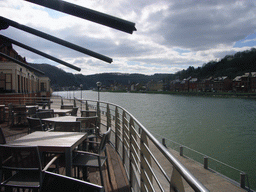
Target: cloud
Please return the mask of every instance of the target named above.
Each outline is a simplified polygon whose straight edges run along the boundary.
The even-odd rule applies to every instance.
[[[113,63],[109,64],[65,47],[56,44],[46,40],[10,27],[6,30],[0,31],[0,33],[70,63],[82,68],[81,73],[86,74],[109,72],[142,73],[148,74],[159,73],[173,73],[191,66],[200,66],[210,61],[219,59],[228,54],[233,54],[237,51],[249,49],[256,46],[255,37],[250,40],[251,47],[242,43],[240,48],[235,47],[236,42],[244,42],[249,41],[246,37],[255,33],[256,23],[256,1],[226,0],[207,1],[191,0],[149,0],[145,1],[129,0],[112,0],[111,2],[106,0],[67,0],[72,3],[137,23],[136,24],[137,30],[132,35],[85,20],[65,14],[24,1],[16,0],[1,0],[0,7],[1,16],[5,17],[78,45],[85,48],[107,56],[113,58]],[[63,66],[23,49],[15,47],[21,55],[26,57],[29,62],[43,62],[52,64],[61,67]],[[64,67],[63,69],[77,74],[74,70]]]

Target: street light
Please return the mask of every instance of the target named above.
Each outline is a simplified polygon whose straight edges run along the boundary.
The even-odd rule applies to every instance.
[[[73,86],[73,100],[74,98],[74,94],[75,86]]]
[[[81,94],[81,112],[82,110],[82,92],[83,84],[80,84]]]
[[[99,91],[102,84],[101,82],[97,82],[96,84],[98,89],[98,102],[100,99]]]

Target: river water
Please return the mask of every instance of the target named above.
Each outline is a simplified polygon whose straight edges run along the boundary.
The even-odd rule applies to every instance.
[[[256,122],[256,101],[248,99],[228,98],[201,97],[193,96],[185,96],[162,94],[117,93],[100,92],[100,100],[113,103],[121,106],[127,110],[137,118],[145,127],[159,138],[159,134],[167,139],[166,144],[178,150],[179,145],[172,145],[169,140],[179,143],[193,149],[210,157],[218,160],[248,174],[251,188],[256,189]],[[226,175],[239,181],[240,176],[239,171],[235,171],[211,160],[209,160],[209,166]],[[97,92],[91,91],[82,91],[82,99],[88,99],[97,100]],[[66,97],[74,97],[81,98],[81,91],[73,92],[57,92],[54,93]],[[195,154],[188,150],[184,150],[184,155],[189,155],[201,163],[203,163],[203,157]]]

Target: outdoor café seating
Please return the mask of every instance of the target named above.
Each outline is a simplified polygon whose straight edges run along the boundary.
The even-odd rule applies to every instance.
[[[53,110],[49,110],[45,111],[41,111],[36,113],[36,116],[41,119],[54,117],[54,113]]]
[[[63,191],[70,192],[91,192],[89,191],[98,192],[103,192],[105,187],[88,182],[70,177],[47,171],[44,172],[44,177],[42,187],[42,192],[65,192]]]
[[[50,161],[43,169],[42,166],[41,159],[39,153],[38,147],[34,146],[33,147],[23,146],[18,146],[0,145],[0,159],[1,161],[0,166],[1,192],[3,187],[7,192],[7,189],[28,189],[37,190],[42,187],[43,176],[43,172],[47,170],[53,163],[58,157],[58,156],[53,157],[52,161]]]
[[[81,130],[81,122],[79,121],[75,122],[55,122],[54,125],[54,131],[69,132],[80,132]]]
[[[40,118],[27,117],[28,125],[29,125],[28,132],[29,133],[31,133],[35,131],[45,131],[46,129],[46,128],[42,123]]]
[[[106,144],[109,142],[111,132],[111,128],[110,128],[104,133],[102,138],[101,141],[98,146],[98,153],[93,153],[86,151],[75,150],[74,152],[73,165],[76,169],[76,175],[79,179],[79,168],[86,168],[90,167],[97,168],[99,169],[101,181],[101,185],[104,186],[102,168],[104,165],[106,163],[109,180],[111,183],[111,179],[109,170],[109,166],[107,156]],[[84,173],[83,171],[83,179],[86,180],[87,178],[87,173]]]
[[[3,132],[1,126],[0,129],[0,144],[6,144],[6,141],[5,136]]]

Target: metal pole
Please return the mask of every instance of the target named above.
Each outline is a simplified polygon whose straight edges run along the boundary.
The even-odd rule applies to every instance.
[[[183,146],[180,146],[180,156],[183,156]]]
[[[245,188],[245,179],[246,173],[242,173],[244,172],[240,173],[240,186],[241,188]]]
[[[206,155],[204,158],[204,168],[207,169],[208,169],[208,157]]]
[[[82,90],[83,84],[80,84],[81,94],[81,109],[80,109],[82,112]]]

